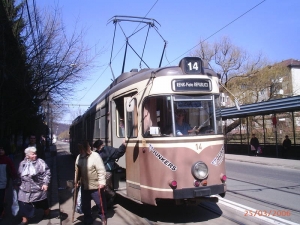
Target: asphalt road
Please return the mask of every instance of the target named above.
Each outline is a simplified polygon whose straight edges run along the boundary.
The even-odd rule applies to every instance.
[[[261,213],[265,211],[269,213],[274,214],[279,218],[300,224],[300,210],[299,206],[300,198],[300,185],[299,180],[300,174],[300,170],[281,166],[273,165],[270,163],[267,165],[239,161],[227,160],[226,163],[226,171],[228,178],[227,182],[228,188],[226,199],[252,208]]]

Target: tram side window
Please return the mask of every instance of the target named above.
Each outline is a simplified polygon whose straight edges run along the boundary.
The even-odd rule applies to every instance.
[[[123,117],[119,117],[118,131],[119,137],[125,137],[125,132],[124,121]]]
[[[108,122],[109,124],[108,116],[109,114],[107,106],[105,106],[101,108],[100,113],[100,120],[99,124],[100,123],[99,127],[100,131],[100,138],[102,139],[106,139],[107,137],[107,133],[109,132],[108,129]]]
[[[93,138],[100,138],[100,117],[99,119],[100,115],[100,111],[101,110],[97,111],[95,115],[94,126],[94,131]]]
[[[124,138],[125,136],[124,113],[124,98],[120,98],[115,101],[116,103],[116,135],[119,137]]]
[[[143,114],[143,134],[150,135],[150,131],[151,127],[157,127],[157,116],[156,109],[157,105],[155,96],[150,98],[147,98],[144,103]]]
[[[126,113],[127,119],[126,117],[127,121],[126,125],[127,131],[127,137],[137,137],[138,132],[138,128],[137,123],[138,125],[137,118],[137,108],[136,99],[131,99],[128,101],[133,101],[134,108]]]
[[[143,104],[143,109],[142,116],[143,114],[142,122],[143,136],[145,137],[168,136],[172,129],[172,118],[171,113],[170,96],[156,96],[154,97],[150,97],[146,98]]]
[[[100,136],[100,126],[99,122],[100,124],[100,119],[99,118],[95,120],[94,127],[94,138],[99,138]]]

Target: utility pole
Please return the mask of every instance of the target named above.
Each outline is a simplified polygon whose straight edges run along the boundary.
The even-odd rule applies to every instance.
[[[49,106],[49,102],[47,102],[47,115],[46,113],[47,119],[46,134],[46,151],[47,151],[51,150],[49,148],[49,123],[50,119],[49,117],[50,113],[49,110],[50,112]]]
[[[51,116],[50,121],[51,119],[50,130],[51,134],[50,135],[50,142],[52,146],[53,142],[53,115],[52,106],[51,108],[51,115],[50,113]]]
[[[276,113],[275,113],[272,118],[272,122],[275,130],[275,134],[276,148],[276,156],[278,159],[279,155],[278,149],[277,134],[277,122]]]

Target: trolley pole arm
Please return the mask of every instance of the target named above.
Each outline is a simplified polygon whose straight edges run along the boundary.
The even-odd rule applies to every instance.
[[[219,80],[219,83],[229,94],[233,96],[235,105],[238,111],[239,109],[240,111],[240,107],[238,99],[237,99],[233,93],[231,93]]]

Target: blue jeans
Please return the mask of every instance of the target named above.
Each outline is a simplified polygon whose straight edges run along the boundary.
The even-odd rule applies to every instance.
[[[82,210],[84,214],[84,222],[87,223],[91,223],[93,222],[93,218],[91,213],[91,199],[93,199],[99,210],[99,214],[102,214],[102,207],[105,215],[106,217],[107,211],[106,200],[105,196],[104,191],[101,191],[101,194],[103,206],[101,205],[100,200],[98,189],[89,190],[85,190],[83,189],[85,188],[81,187],[82,209]]]

